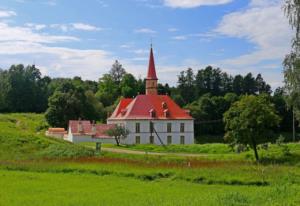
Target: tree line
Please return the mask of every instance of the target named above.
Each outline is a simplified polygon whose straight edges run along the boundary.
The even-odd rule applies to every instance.
[[[42,77],[39,69],[32,65],[27,66],[19,65],[13,65],[7,70],[0,70],[0,112],[35,112],[40,113],[45,112],[46,119],[51,126],[62,127],[67,127],[68,119],[77,119],[79,118],[105,122],[108,115],[112,113],[121,97],[135,97],[136,95],[145,93],[145,83],[143,79],[136,79],[133,74],[128,73],[118,61],[115,61],[108,73],[99,78],[99,81],[82,80],[80,77],[68,78],[51,78],[47,76]],[[158,93],[170,95],[180,106],[190,110],[191,114],[195,119],[195,127],[196,137],[206,134],[216,135],[220,135],[224,134],[223,114],[228,110],[233,103],[237,101],[244,95],[267,95],[282,120],[279,127],[274,129],[278,131],[291,131],[292,123],[292,111],[288,109],[283,88],[278,88],[272,93],[270,85],[265,82],[261,74],[259,74],[255,77],[250,73],[243,76],[239,75],[233,76],[228,74],[220,69],[209,66],[195,72],[190,68],[181,72],[178,76],[178,82],[177,86],[171,87],[167,84],[158,84]]]

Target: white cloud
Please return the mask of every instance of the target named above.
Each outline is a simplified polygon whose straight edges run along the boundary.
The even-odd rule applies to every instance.
[[[250,5],[250,6],[255,7],[269,6],[279,4],[281,0],[251,0]]]
[[[171,32],[175,32],[179,30],[176,28],[169,28],[168,31]]]
[[[3,18],[15,16],[17,15],[16,12],[9,10],[0,10],[0,18]]]
[[[185,40],[187,39],[187,36],[182,35],[180,36],[175,36],[171,38],[174,40],[182,40],[180,41]]]
[[[89,24],[79,23],[74,23],[73,22],[72,27],[77,30],[93,31],[98,31],[103,29],[100,28]]]
[[[45,24],[38,24],[30,23],[26,23],[25,26],[28,27],[29,27],[35,30],[41,30],[47,27]]]
[[[120,48],[127,49],[132,48],[132,44],[124,44],[120,45]]]
[[[153,30],[148,28],[141,28],[139,29],[134,30],[135,33],[143,33],[150,34],[154,34],[157,32]]]
[[[54,0],[49,0],[42,3],[49,6],[56,6],[57,4],[58,3]]]
[[[74,49],[63,47],[49,46],[49,43],[55,43],[69,41],[77,41],[78,39],[74,37],[51,35],[41,34],[25,27],[12,27],[4,23],[0,23],[0,29],[3,35],[0,35],[0,60],[2,69],[9,66],[9,65],[18,63],[29,64],[36,63],[37,67],[41,67],[44,75],[46,74],[55,77],[64,77],[81,76],[86,79],[92,79],[96,80],[99,76],[105,72],[105,69],[110,68],[113,58],[110,57],[110,53],[103,50],[88,50]]]
[[[97,0],[97,3],[102,7],[108,7],[109,5],[105,2],[101,0]]]
[[[275,0],[271,1],[259,0],[252,0],[247,9],[225,15],[218,26],[215,30],[218,34],[224,35],[230,37],[244,39],[255,46],[253,51],[245,53],[239,56],[221,61],[220,63],[223,68],[228,68],[239,73],[252,72],[261,73],[268,76],[270,82],[273,82],[273,86],[282,81],[282,76],[280,68],[283,68],[279,63],[277,66],[277,70],[272,69],[273,75],[269,74],[270,71],[266,72],[266,64],[273,62],[281,62],[289,50],[292,33],[289,27],[288,22],[283,13],[280,1]]]
[[[51,23],[50,28],[59,29],[63,31],[63,32],[67,32],[69,30],[69,26],[65,24],[52,24]]]
[[[287,53],[292,34],[287,21],[283,14],[280,4],[274,6],[258,7],[249,8],[248,10],[236,12],[224,16],[218,27],[215,31],[221,34],[231,37],[243,38],[254,44],[257,48],[255,51],[227,61],[227,62],[240,65],[255,64],[265,60],[281,59]]]
[[[149,50],[141,49],[135,49],[137,50],[132,50],[132,52],[138,55],[148,54],[149,52]]]
[[[50,27],[51,28],[59,29],[63,31],[64,32],[71,31],[69,30],[74,30],[91,31],[99,31],[103,30],[103,28],[97,27],[89,24],[77,22],[78,23],[62,24],[51,24]]]
[[[192,8],[202,6],[207,6],[220,5],[229,3],[233,1],[234,0],[164,0],[164,4],[169,7],[176,8]]]
[[[8,25],[8,24],[0,22],[0,32],[1,30],[0,40],[1,42],[16,41],[23,41],[37,43],[52,43],[70,41],[79,41],[79,39],[75,37],[71,36],[63,36],[53,35],[41,34],[33,32],[32,29],[25,27],[13,27]]]

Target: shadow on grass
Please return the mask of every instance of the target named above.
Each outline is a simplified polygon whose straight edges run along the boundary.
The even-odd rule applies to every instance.
[[[291,153],[287,154],[278,156],[269,155],[263,156],[260,158],[260,163],[264,165],[274,164],[278,164],[291,165],[291,166],[296,165],[300,165],[300,154],[296,153]]]

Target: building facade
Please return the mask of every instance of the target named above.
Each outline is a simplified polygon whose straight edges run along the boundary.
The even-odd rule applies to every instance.
[[[159,145],[164,144],[194,144],[194,121],[187,110],[181,108],[167,95],[158,95],[157,84],[158,79],[156,74],[153,51],[151,46],[148,71],[146,79],[146,88],[145,95],[139,95],[134,98],[127,98],[121,99],[117,107],[107,121],[108,124],[117,124],[122,125],[129,131],[129,135],[121,142],[125,144],[155,144]]]
[[[104,143],[115,143],[115,138],[111,137],[106,134],[106,131],[116,126],[113,124],[96,124],[87,120],[70,120],[69,122],[68,133],[65,139],[66,140],[75,143],[87,142]]]

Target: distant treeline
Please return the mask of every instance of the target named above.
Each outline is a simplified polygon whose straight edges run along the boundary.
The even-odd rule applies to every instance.
[[[93,120],[105,122],[107,115],[112,112],[121,97],[133,97],[139,94],[145,94],[145,83],[143,79],[137,79],[131,74],[126,72],[120,63],[116,61],[108,73],[99,78],[99,81],[82,80],[80,77],[68,78],[51,78],[47,76],[41,76],[40,70],[33,65],[26,66],[22,65],[13,65],[7,70],[0,70],[0,112],[27,112],[46,113],[46,117],[50,125],[66,127],[69,119],[83,118]],[[180,106],[190,109],[192,115],[195,119],[195,125],[196,137],[200,134],[222,134],[224,131],[224,126],[222,120],[224,112],[228,110],[231,104],[239,99],[241,95],[251,94],[258,95],[267,95],[274,104],[278,113],[282,120],[278,131],[291,131],[292,123],[292,114],[285,102],[283,88],[278,88],[272,93],[270,85],[265,82],[261,74],[258,74],[255,78],[250,72],[244,76],[240,75],[232,76],[222,71],[218,68],[208,67],[195,71],[189,68],[178,75],[178,83],[176,87],[171,87],[167,84],[163,85],[159,83],[158,88],[159,94],[169,94]]]

